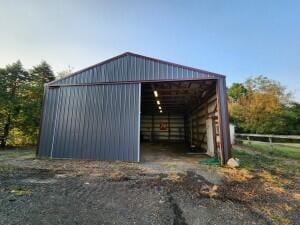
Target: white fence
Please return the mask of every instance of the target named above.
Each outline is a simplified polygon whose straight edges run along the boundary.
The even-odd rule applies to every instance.
[[[246,137],[249,143],[251,142],[251,137],[257,137],[264,138],[268,138],[270,144],[272,144],[273,139],[283,139],[296,140],[300,140],[300,135],[277,135],[261,134],[251,134],[239,133],[235,133],[235,136],[237,140],[238,138],[236,137]]]

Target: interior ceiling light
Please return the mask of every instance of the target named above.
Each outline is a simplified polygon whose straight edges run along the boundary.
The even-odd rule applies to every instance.
[[[161,110],[162,109],[161,106],[157,107]]]
[[[157,90],[154,90],[154,96],[157,97],[158,97],[158,93]]]
[[[162,113],[164,111],[161,110],[158,112]]]
[[[156,101],[158,106],[159,104],[160,106],[160,101],[159,100]]]

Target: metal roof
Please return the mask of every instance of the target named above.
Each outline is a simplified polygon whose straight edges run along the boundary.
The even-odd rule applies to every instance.
[[[98,83],[96,82],[117,82],[149,80],[158,80],[162,79],[173,80],[177,80],[178,78],[185,79],[197,79],[200,75],[209,78],[216,78],[225,77],[224,75],[203,70],[167,61],[149,57],[129,52],[126,52],[122,54],[88,67],[73,73],[67,76],[49,83],[47,85],[51,86],[71,84]],[[159,66],[167,68],[167,67],[171,68],[177,71],[181,71],[182,75],[174,76],[170,76],[166,75],[168,69],[165,69],[164,74],[159,74],[155,74],[155,64]],[[99,75],[96,75],[100,73],[97,69],[109,64],[113,64],[106,70],[107,76],[104,80],[102,73],[100,79],[92,78]],[[124,73],[128,72],[130,74],[122,76],[117,77],[109,78],[115,74],[117,69],[117,73]],[[132,71],[139,72],[143,72],[146,74],[139,77],[139,75],[132,75]],[[148,70],[152,68],[154,71],[149,71],[147,76],[146,71],[138,71],[140,67],[140,69],[146,70],[148,64]],[[72,78],[77,75],[78,76],[85,76],[79,79]],[[135,68],[128,69],[129,65]],[[115,71],[111,74],[110,74],[112,70]],[[92,72],[95,70],[97,72]]]

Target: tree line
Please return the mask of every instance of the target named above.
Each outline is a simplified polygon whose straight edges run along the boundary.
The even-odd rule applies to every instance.
[[[43,61],[38,65],[29,70],[25,69],[20,61],[8,65],[4,68],[0,68],[0,146],[3,147],[7,146],[36,144],[38,135],[39,127],[44,84],[55,79],[54,73],[51,68],[51,67],[47,62]]]
[[[70,67],[55,76],[51,67],[45,60],[27,71],[19,60],[18,61],[0,69],[0,147],[23,145],[33,145],[37,144],[41,113],[44,84],[54,80],[57,77],[62,77],[72,72]],[[230,121],[236,125],[238,132],[262,133],[275,134],[300,134],[300,106],[298,103],[291,101],[291,96],[279,82],[274,81],[262,76],[251,78],[242,83],[233,83],[228,89],[228,94]]]

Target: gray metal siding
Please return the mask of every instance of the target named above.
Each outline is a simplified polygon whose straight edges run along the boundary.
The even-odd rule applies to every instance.
[[[125,55],[109,62],[95,66],[74,75],[61,80],[58,80],[53,83],[54,85],[65,84],[79,84],[101,82],[113,82],[132,81],[167,80],[199,79],[217,78],[210,73],[206,73],[182,67],[178,65],[159,61],[132,55]]]
[[[67,158],[90,159],[139,161],[139,125],[140,103],[140,84],[109,84],[111,85],[81,86],[64,87],[49,89],[46,94],[44,115],[39,154],[43,156],[49,156],[55,158]],[[47,112],[51,112],[50,118]]]
[[[40,156],[50,156],[54,127],[55,115],[56,117],[57,101],[59,92],[59,88],[49,90],[46,86],[45,93],[43,106],[44,104],[43,112],[42,125],[40,137],[39,148],[39,152],[38,152]]]

